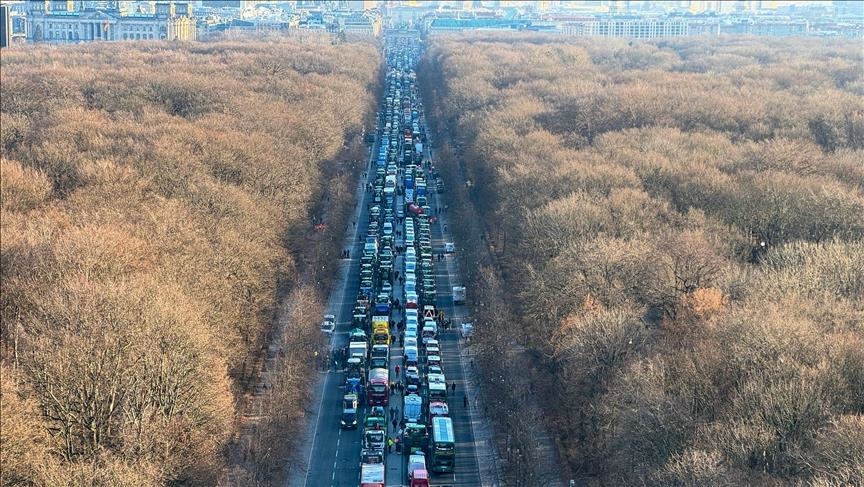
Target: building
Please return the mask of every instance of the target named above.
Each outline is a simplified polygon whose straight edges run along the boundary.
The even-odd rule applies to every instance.
[[[427,28],[429,32],[457,32],[482,29],[483,30],[524,30],[530,22],[526,21],[492,18],[436,18],[431,20]]]
[[[806,19],[770,20],[761,20],[748,24],[747,34],[759,36],[806,36],[809,32],[809,23]]]
[[[848,1],[850,0],[838,1],[834,0],[833,3],[834,14],[836,18],[843,20],[864,20],[864,2],[858,1]]]
[[[196,40],[197,36],[195,19],[188,3],[182,2],[157,2],[154,14],[145,14],[122,15],[117,8],[117,2],[109,2],[107,10],[85,9],[80,2],[50,0],[50,1],[31,2],[27,20],[27,40],[35,42],[78,42],[134,40]]]
[[[11,12],[8,6],[0,4],[0,48],[5,48],[11,45],[12,24],[11,19]]]
[[[564,23],[560,32],[567,35],[594,37],[612,37],[646,39],[669,37],[681,37],[691,35],[689,29],[689,22],[683,19],[669,18],[652,19],[648,18],[611,18],[598,18],[589,20]]]
[[[351,12],[347,14],[337,15],[335,19],[338,26],[338,30],[348,35],[359,35],[365,37],[379,37],[381,33],[383,21],[380,15],[374,12],[370,11],[368,12]]]

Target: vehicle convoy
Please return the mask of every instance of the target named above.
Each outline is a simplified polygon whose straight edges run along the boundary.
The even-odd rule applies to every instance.
[[[437,304],[435,258],[444,248],[434,248],[432,231],[439,197],[443,184],[428,160],[430,156],[414,72],[420,53],[417,39],[389,37],[385,39],[385,93],[378,115],[370,168],[365,184],[368,220],[368,226],[358,228],[357,243],[362,249],[354,284],[359,291],[354,300],[347,347],[343,350],[344,380],[340,383],[342,403],[339,425],[344,429],[359,429],[357,433],[345,431],[342,435],[358,435],[360,440],[359,485],[363,487],[384,487],[387,467],[390,462],[400,462],[407,479],[398,479],[412,487],[430,487],[432,474],[453,472],[455,461],[455,440],[447,400],[447,383],[441,368],[443,351],[438,340],[444,341],[443,314]],[[388,448],[389,426],[395,420],[404,421],[398,440],[403,454],[396,457]],[[323,334],[336,337],[335,315],[327,315],[321,329]],[[465,303],[465,287],[453,286],[454,302]],[[402,394],[390,397],[391,386],[398,384],[404,388]],[[390,349],[394,341],[402,350]],[[452,244],[445,251],[454,251]]]

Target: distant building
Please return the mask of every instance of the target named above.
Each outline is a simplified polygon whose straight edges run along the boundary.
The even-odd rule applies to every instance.
[[[789,20],[761,20],[748,25],[747,34],[761,36],[803,36],[809,34],[809,22],[804,19],[791,19]]]
[[[562,27],[562,33],[568,35],[594,37],[612,37],[646,39],[669,37],[681,37],[690,35],[689,24],[686,20],[669,18],[665,19],[630,18],[622,19],[614,18],[601,18],[565,23]]]
[[[11,17],[11,13],[9,7],[5,5],[0,5],[0,48],[5,48],[11,45],[12,26]]]
[[[794,19],[774,18],[768,17],[754,19],[746,18],[732,22],[721,24],[720,33],[725,34],[767,36],[804,36],[810,33],[809,22],[805,19]]]
[[[370,12],[351,12],[350,14],[344,15],[337,15],[335,20],[338,26],[338,30],[347,34],[352,34],[367,37],[379,37],[382,30],[382,19],[379,14]]]
[[[455,32],[471,30],[524,30],[529,22],[525,21],[493,18],[436,18],[431,21],[428,27],[429,32]]]
[[[835,17],[844,20],[864,20],[864,2],[852,0],[838,1],[832,1]]]
[[[51,0],[30,3],[27,21],[27,40],[37,42],[78,42],[134,40],[197,40],[196,22],[188,2],[157,2],[155,14],[120,15],[116,2],[107,2],[111,8],[104,10],[84,9],[81,3]]]

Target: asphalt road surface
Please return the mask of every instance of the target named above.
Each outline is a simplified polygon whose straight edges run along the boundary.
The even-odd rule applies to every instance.
[[[331,367],[323,381],[323,388],[318,391],[320,399],[304,483],[305,487],[356,487],[359,483],[359,461],[361,446],[362,426],[355,430],[342,430],[339,425],[344,376],[342,372]],[[456,258],[451,255],[443,261],[433,261],[436,274],[437,305],[453,323],[453,329],[438,334],[442,352],[443,367],[448,383],[456,382],[456,391],[448,399],[456,440],[456,464],[454,473],[432,474],[431,485],[436,486],[477,486],[481,485],[469,410],[462,404],[465,390],[458,343],[459,307],[454,308],[450,283],[462,283],[459,278],[450,274],[457,268],[450,260]],[[372,196],[358,184],[361,193],[355,215],[357,224],[345,248],[350,250],[350,259],[343,259],[340,263],[341,278],[335,285],[330,298],[327,311],[335,315],[337,326],[331,344],[331,350],[347,345],[347,332],[351,325],[353,305],[359,289],[359,275],[362,244],[357,238],[364,236],[370,220],[366,206]],[[407,486],[407,455],[396,454],[395,450],[386,457],[386,486]],[[448,240],[441,221],[431,226],[434,254],[444,253],[444,242]],[[391,348],[391,381],[394,377],[394,366],[401,363],[402,350],[396,342]],[[444,204],[440,195],[434,194],[434,181],[430,179],[430,188],[433,211]],[[398,281],[394,281],[393,297],[403,300],[403,293]],[[398,406],[401,412],[401,394],[391,395],[391,406]],[[398,254],[393,269],[402,271],[402,254]],[[358,423],[364,418],[367,408],[363,407],[358,416]],[[373,147],[370,157],[377,157],[377,147]],[[396,203],[404,205],[403,197],[399,197]],[[393,320],[405,319],[394,313]],[[388,426],[388,435],[394,435],[392,428]],[[377,140],[382,140],[379,130]],[[369,174],[369,182],[375,179]]]

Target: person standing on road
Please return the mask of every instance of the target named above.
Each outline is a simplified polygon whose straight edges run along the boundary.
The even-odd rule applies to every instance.
[[[455,381],[451,382],[451,393],[455,394],[456,386]]]
[[[398,378],[399,376],[400,370],[400,366],[397,364],[395,367],[395,377]]]

